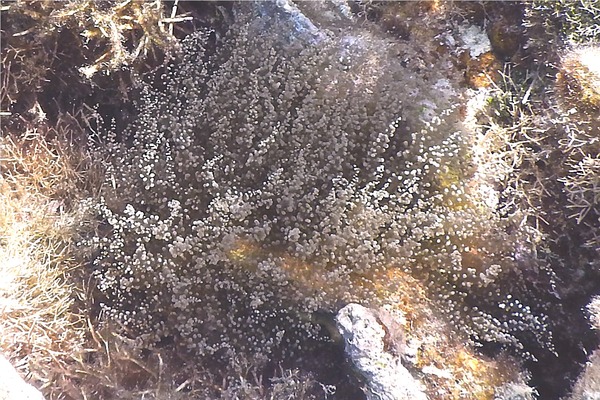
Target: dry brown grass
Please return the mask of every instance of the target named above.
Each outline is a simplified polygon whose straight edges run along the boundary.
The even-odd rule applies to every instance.
[[[99,170],[90,162],[85,151],[60,139],[67,136],[65,131],[47,130],[43,127],[20,135],[7,134],[0,138],[0,350],[26,379],[42,390],[48,399],[138,398],[144,393],[146,397],[157,398],[168,389],[168,398],[173,398],[177,392],[170,377],[162,375],[163,361],[159,353],[144,357],[131,341],[117,334],[117,329],[98,329],[90,320],[90,294],[87,286],[85,270],[75,245],[80,234],[95,228],[91,218],[81,202],[86,196],[94,196],[94,189],[100,182]]]
[[[132,342],[117,334],[118,328],[100,328],[92,320],[91,300],[82,251],[75,246],[81,235],[94,231],[96,222],[82,200],[94,197],[103,179],[101,169],[84,148],[86,134],[80,124],[88,119],[79,98],[72,98],[74,117],[59,113],[52,118],[46,118],[47,103],[30,93],[46,90],[59,94],[62,89],[50,77],[59,75],[85,96],[85,78],[69,75],[73,67],[88,78],[100,71],[108,73],[126,66],[139,66],[176,48],[177,42],[173,35],[173,25],[187,18],[177,15],[177,1],[166,10],[162,1],[38,1],[18,0],[1,4],[3,16],[0,92],[2,133],[0,137],[0,350],[26,379],[35,385],[50,399],[141,398],[174,398],[189,385],[178,388],[171,376],[161,374],[163,363],[159,354],[141,355]],[[71,110],[71,105],[59,104],[58,110]],[[24,113],[11,109],[25,103]],[[39,110],[32,118],[26,111]]]
[[[57,140],[49,144],[41,133],[32,131],[20,137],[8,135],[0,139],[0,330],[0,349],[13,363],[22,374],[27,376],[39,386],[51,392],[56,380],[55,373],[69,367],[72,353],[81,349],[84,343],[85,330],[84,315],[74,307],[77,296],[83,296],[80,288],[73,284],[70,278],[71,274],[79,265],[73,256],[72,248],[79,223],[84,217],[79,209],[67,204],[77,196],[78,185],[83,178],[76,169],[83,159],[83,154],[72,149]]]
[[[80,68],[80,73],[89,78],[99,71],[109,72],[144,60],[158,50],[167,52],[177,47],[178,43],[173,34],[173,24],[187,20],[190,17],[177,15],[177,0],[171,8],[169,17],[164,2],[160,0],[146,1],[135,1],[131,0],[119,1],[75,0],[63,1],[47,0],[39,1],[17,0],[8,4],[2,9],[11,15],[16,15],[24,29],[12,33],[13,37],[29,37],[37,40],[56,35],[64,28],[76,32],[82,41],[78,44],[82,50],[91,49],[93,53],[85,55],[95,57],[89,64]]]

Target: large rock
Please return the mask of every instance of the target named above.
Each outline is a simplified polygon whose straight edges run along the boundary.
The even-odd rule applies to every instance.
[[[401,364],[401,354],[402,344],[398,342],[402,335],[398,332],[391,332],[382,325],[382,320],[378,317],[377,312],[357,304],[350,304],[340,310],[336,317],[337,326],[345,342],[345,351],[366,383],[364,389],[367,400],[427,400],[422,384],[412,376],[408,370]]]
[[[44,396],[35,388],[23,380],[18,373],[7,359],[0,355],[0,400],[44,400]]]
[[[595,350],[589,360],[584,371],[580,376],[576,384],[569,400],[600,400],[600,350]]]
[[[597,349],[592,353],[584,370],[579,377],[574,387],[569,400],[600,400],[600,349]],[[592,328],[600,331],[600,296],[595,296],[588,306]]]

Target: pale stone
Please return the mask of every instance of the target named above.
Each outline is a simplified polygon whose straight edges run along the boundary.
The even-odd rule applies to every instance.
[[[426,400],[427,396],[423,391],[425,387],[401,364],[401,354],[393,354],[387,351],[386,341],[386,330],[381,324],[376,312],[372,310],[357,304],[349,304],[340,310],[336,317],[337,326],[345,342],[345,351],[366,383],[364,389],[367,400]],[[390,347],[401,348],[401,345]]]
[[[7,359],[0,355],[0,400],[44,400],[44,396],[35,388],[31,385],[25,382]]]

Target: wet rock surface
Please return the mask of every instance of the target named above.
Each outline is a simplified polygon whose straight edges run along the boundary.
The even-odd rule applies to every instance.
[[[23,380],[11,364],[4,356],[0,355],[0,400],[45,400],[44,396],[34,387]]]
[[[409,371],[402,365],[401,355],[386,349],[386,342],[398,341],[398,337],[391,337],[374,311],[357,304],[350,304],[340,310],[336,318],[337,325],[344,340],[346,353],[358,372],[365,381],[364,389],[367,400],[423,400],[427,399],[421,383],[411,375]],[[396,343],[392,347],[400,349],[400,344]]]

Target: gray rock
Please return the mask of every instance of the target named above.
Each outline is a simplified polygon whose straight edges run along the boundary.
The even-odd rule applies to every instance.
[[[402,347],[389,344],[389,335],[382,324],[377,312],[357,304],[349,304],[340,310],[336,317],[336,324],[345,342],[345,351],[360,375],[364,378],[365,384],[364,390],[368,400],[422,400],[427,399],[423,385],[401,364],[401,355],[391,349]]]
[[[596,349],[591,355],[585,368],[575,384],[569,400],[600,400],[600,349]],[[595,296],[587,307],[589,314],[591,324],[593,329],[600,331],[600,296]]]
[[[512,382],[503,385],[495,390],[494,400],[535,400],[537,392],[532,388],[522,382]]]
[[[0,400],[44,400],[44,396],[34,387],[23,380],[11,364],[4,356],[0,355]]]
[[[596,350],[591,356],[585,369],[579,378],[574,387],[573,391],[569,400],[600,400],[600,350]]]

